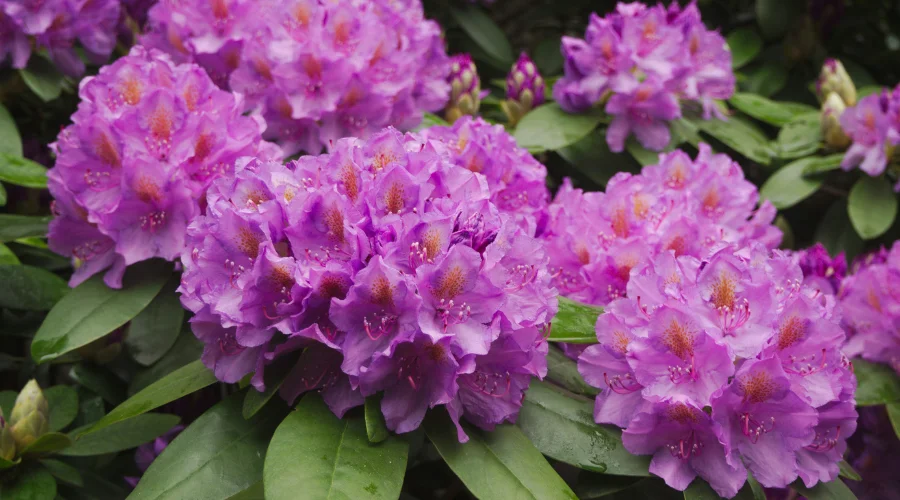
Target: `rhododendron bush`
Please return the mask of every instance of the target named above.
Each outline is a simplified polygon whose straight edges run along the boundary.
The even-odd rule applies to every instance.
[[[816,2],[556,2],[549,0],[0,0],[0,499],[358,499],[817,499],[893,498],[900,484],[892,460],[900,448],[900,226],[896,220],[900,174],[900,68],[895,63],[900,12],[893,6]]]

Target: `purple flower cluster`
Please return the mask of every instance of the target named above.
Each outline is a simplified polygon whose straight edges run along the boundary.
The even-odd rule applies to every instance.
[[[74,286],[96,273],[111,268],[104,279],[109,286],[119,288],[126,265],[157,256],[172,261],[182,253],[187,223],[206,208],[201,205],[206,189],[216,177],[231,174],[236,158],[251,155],[280,160],[281,150],[260,138],[266,124],[259,117],[243,117],[241,97],[217,88],[203,70],[194,64],[175,65],[165,54],[137,46],[127,56],[101,69],[99,75],[81,81],[79,108],[72,117],[73,124],[63,129],[53,147],[58,160],[48,174],[48,186],[54,198],[54,217],[49,230],[49,248],[74,259],[76,270],[69,284]]]
[[[897,144],[900,144],[900,85],[892,91],[886,90],[861,98],[855,106],[847,108],[841,116],[840,123],[844,132],[853,143],[846,153],[841,166],[846,170],[858,167],[870,176],[877,176],[883,173],[892,155]]]
[[[833,297],[801,285],[802,272],[789,255],[752,243],[745,247],[726,246],[703,260],[669,251],[659,254],[649,263],[632,271],[626,298],[613,301],[597,321],[598,345],[589,346],[579,359],[579,370],[587,382],[603,389],[596,401],[595,421],[623,427],[623,445],[634,454],[653,454],[650,471],[664,479],[669,486],[683,491],[698,474],[723,497],[735,497],[750,472],[765,487],[783,488],[799,477],[807,486],[836,478],[847,439],[856,430],[855,380],[841,348],[845,338]]]
[[[804,285],[830,295],[836,295],[841,288],[842,282],[847,274],[847,263],[843,251],[833,258],[821,243],[817,243],[812,247],[796,252],[796,258],[804,277]]]
[[[584,39],[562,37],[562,52],[565,59],[564,76],[554,85],[553,96],[566,111],[579,112],[604,104],[606,112],[614,116],[606,136],[612,151],[621,152],[627,137],[633,132],[639,142],[648,149],[661,150],[670,142],[668,122],[681,117],[679,100],[700,102],[708,119],[712,113],[722,118],[713,100],[729,98],[734,92],[735,78],[731,68],[731,55],[724,39],[718,32],[708,30],[703,24],[696,4],[692,3],[683,9],[674,1],[668,9],[660,5],[648,7],[640,3],[618,4],[616,11],[602,18],[592,13]]]
[[[388,428],[402,434],[418,427],[428,408],[444,404],[456,422],[462,416],[486,430],[503,421],[514,421],[531,377],[546,373],[545,326],[556,312],[556,293],[546,269],[547,258],[539,241],[528,235],[516,219],[494,206],[485,177],[451,163],[444,143],[387,129],[366,140],[351,138],[336,141],[331,154],[302,157],[289,165],[253,160],[239,167],[235,177],[217,181],[209,190],[207,214],[194,220],[188,229],[181,291],[183,304],[194,313],[193,331],[205,344],[202,360],[222,380],[233,383],[253,372],[252,385],[263,390],[265,366],[290,353],[298,358],[279,391],[289,403],[308,390],[321,390],[326,402],[337,416],[362,403],[364,397],[383,392],[382,409]]]
[[[46,50],[50,58],[60,70],[71,76],[79,76],[85,71],[85,65],[75,49],[75,43],[79,42],[88,58],[98,64],[105,62],[115,46],[116,40],[116,29],[120,15],[120,0],[44,0],[40,1],[22,0],[0,0],[0,64],[10,57],[14,68],[25,68],[33,48]]]
[[[900,322],[900,244],[895,244],[884,260],[883,252],[874,254],[868,265],[862,265],[851,275],[844,279],[838,298],[841,306],[845,324],[850,336],[847,347],[848,354],[861,357],[868,360],[887,364],[900,374],[900,334],[897,327]]]
[[[479,117],[463,116],[451,126],[444,127],[436,126],[421,131],[422,137],[432,142],[453,164],[483,175],[487,180],[492,202],[500,211],[514,215],[530,237],[543,232],[548,216],[549,192],[546,186],[547,169],[527,151],[518,147],[514,139],[507,133],[502,125],[492,125]]]
[[[425,19],[420,0],[344,0],[325,2],[317,0],[162,0],[149,12],[149,30],[142,40],[144,44],[164,50],[177,59],[194,61],[204,67],[219,85],[246,95],[248,107],[258,110],[270,125],[265,137],[276,139],[289,154],[303,150],[314,154],[343,136],[367,137],[387,125],[410,129],[421,121],[424,111],[441,110],[450,94],[446,80],[450,67],[438,25]]]
[[[631,268],[642,265],[658,254],[671,250],[677,255],[704,258],[712,251],[727,243],[743,246],[752,241],[762,242],[767,248],[774,248],[780,243],[781,233],[772,223],[776,210],[767,200],[758,207],[759,197],[756,187],[745,179],[741,167],[726,155],[713,153],[707,145],[701,143],[696,160],[679,150],[660,156],[659,164],[645,167],[640,175],[620,173],[610,180],[605,193],[585,193],[565,183],[549,208],[550,219],[542,236],[547,246],[554,283],[563,295],[588,304],[603,305],[626,295]]]

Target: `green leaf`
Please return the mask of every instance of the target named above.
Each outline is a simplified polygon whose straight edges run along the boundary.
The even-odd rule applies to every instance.
[[[91,432],[78,435],[74,445],[62,451],[61,454],[71,456],[90,456],[116,452],[136,447],[152,440],[164,434],[180,422],[180,417],[175,415],[148,413],[107,426],[100,430],[91,430]]]
[[[1,182],[0,185],[0,206],[4,206],[7,204],[8,196],[5,188]]]
[[[344,499],[368,498],[379,499],[396,499],[399,495],[405,473],[408,450],[407,442],[396,437],[390,437],[378,444],[371,444],[367,437],[364,419],[357,417],[338,419],[324,403],[318,394],[307,394],[278,427],[269,446],[265,462],[264,479],[266,498],[270,500],[295,499],[298,491],[303,491],[303,498],[308,500],[337,498]]]
[[[248,488],[234,495],[227,497],[227,500],[265,500],[264,489],[264,484],[262,479]]]
[[[886,404],[886,409],[894,431],[896,436],[900,439],[900,403],[896,402]],[[851,476],[850,478],[858,481],[862,478],[851,468],[850,470],[854,472],[855,477]],[[844,465],[846,462],[842,461],[841,466],[842,476],[844,469]],[[845,464],[849,467],[849,464]]]
[[[862,477],[846,460],[842,460],[838,463],[839,467],[839,476],[856,481],[861,481]],[[900,437],[900,422],[897,422],[891,414],[891,406],[898,406],[897,402],[886,405],[890,417],[896,434]],[[900,417],[900,415],[896,416]]]
[[[755,478],[752,473],[748,471],[747,484],[750,488],[752,495],[753,500],[767,500],[767,497],[763,487]]]
[[[790,2],[786,2],[778,0],[756,0],[755,7],[756,18],[763,34],[768,39],[777,38],[785,34],[791,22],[793,15],[793,10]]]
[[[64,76],[58,71],[53,63],[44,57],[36,56],[30,58],[27,67],[19,71],[20,75],[27,86],[40,98],[45,102],[48,102],[58,98],[61,92]]]
[[[898,204],[896,196],[889,182],[883,177],[871,177],[864,175],[853,185],[848,198],[848,215],[855,230],[865,240],[873,239],[883,234],[891,227],[897,214]]]
[[[712,489],[710,485],[700,478],[695,478],[688,487],[683,494],[685,500],[720,500],[721,497]]]
[[[641,145],[637,140],[631,137],[626,142],[625,147],[628,152],[640,165],[644,166],[656,164],[659,162],[659,158],[660,152],[648,150]]]
[[[802,115],[792,120],[781,129],[773,146],[779,157],[786,159],[796,158],[813,154],[819,149],[822,140],[820,116],[818,112]]]
[[[762,48],[763,43],[761,38],[753,28],[742,28],[729,33],[726,39],[727,44],[731,52],[732,60],[732,68],[737,69],[745,65],[758,56]]]
[[[648,476],[650,456],[635,456],[625,450],[621,440],[621,431],[613,426],[595,424],[593,417],[593,401],[581,398],[577,399],[546,383],[534,380],[526,394],[517,422],[522,431],[542,453],[555,459],[586,470],[601,473],[625,476]]]
[[[853,364],[853,370],[857,378],[858,386],[855,394],[857,406],[870,406],[886,404],[900,401],[900,379],[892,369],[882,364],[873,363],[860,359],[854,359]]]
[[[631,493],[635,491],[630,488],[633,488],[648,479],[637,477],[618,476],[594,473],[587,471],[581,471],[578,476],[577,481],[573,489],[580,500],[592,500],[604,497],[627,490]],[[648,498],[635,495],[634,498]]]
[[[6,108],[0,104],[0,153],[8,154],[21,157],[23,154],[22,141],[14,120]]]
[[[557,342],[580,343],[597,343],[595,327],[598,316],[603,312],[602,308],[585,304],[560,296],[558,312],[551,322],[551,330],[548,340]]]
[[[145,473],[137,487],[131,495],[130,500],[169,499],[216,500],[228,498],[256,498],[240,496],[248,489],[261,482],[266,449],[276,427],[284,416],[284,411],[270,404],[249,420],[244,419],[241,412],[243,393],[236,393],[207,411],[177,436],[156,459]],[[304,489],[294,492],[299,495]]]
[[[847,203],[845,199],[838,199],[829,208],[820,222],[816,231],[815,240],[820,242],[824,245],[831,255],[836,255],[841,252],[845,253],[849,262],[862,250],[864,243],[852,227],[847,212]]]
[[[542,75],[557,75],[563,69],[564,60],[560,50],[561,44],[561,39],[558,35],[541,41],[534,50],[533,60]],[[551,85],[547,84],[548,90]]]
[[[6,264],[17,265],[21,263],[18,257],[4,244],[0,243],[0,264]]]
[[[815,157],[814,161],[807,165],[806,169],[803,171],[804,176],[813,176],[835,170],[839,169],[843,158],[843,154],[835,154],[823,157]]]
[[[57,431],[62,429],[69,425],[76,417],[78,413],[78,398],[77,391],[70,386],[62,385],[57,385],[44,390],[43,393],[48,402],[49,410],[49,431]]]
[[[818,482],[813,488],[806,488],[800,480],[795,481],[791,486],[804,497],[809,500],[855,500],[857,498],[841,479],[839,478],[827,483]]]
[[[746,157],[758,163],[765,165],[769,164],[774,154],[766,136],[754,126],[739,117],[733,116],[724,121],[715,119],[694,121],[699,129]]]
[[[11,468],[17,465],[21,462],[21,458],[17,458],[16,460],[12,461],[8,460],[4,458],[0,457],[0,471]],[[0,484],[0,493],[2,493],[2,484]]]
[[[70,372],[70,376],[81,385],[100,395],[105,401],[113,405],[117,405],[123,401],[125,397],[126,388],[123,382],[112,372],[104,367],[84,362],[73,366]]]
[[[639,173],[639,166],[625,155],[614,153],[610,150],[605,138],[605,134],[598,130],[594,130],[575,143],[557,150],[558,154],[581,173],[600,187],[604,186],[616,173],[622,171],[634,173]]]
[[[371,443],[379,443],[388,438],[390,434],[386,426],[385,420],[381,410],[381,397],[377,395],[366,397],[364,411],[366,430],[368,438]]]
[[[48,432],[37,439],[19,453],[26,455],[35,455],[53,453],[72,446],[72,439],[65,434],[54,432]]]
[[[743,83],[743,88],[748,92],[761,95],[765,97],[769,97],[775,94],[783,88],[787,82],[788,76],[788,71],[779,61],[766,61],[758,65],[754,64],[752,69],[746,70],[746,77]]]
[[[493,58],[498,62],[510,67],[516,60],[510,43],[503,31],[483,10],[473,6],[467,6],[462,8],[451,8],[451,14],[458,24],[487,55]]]
[[[284,358],[276,360],[272,365],[267,366],[264,376],[265,387],[265,391],[261,392],[254,389],[248,390],[243,401],[242,413],[245,419],[249,419],[268,403],[279,390],[287,376],[297,363],[297,359]]]
[[[84,485],[80,472],[75,468],[68,464],[58,460],[52,459],[43,459],[40,462],[53,476],[67,484],[80,487]]]
[[[811,157],[794,161],[780,168],[764,183],[760,190],[760,196],[764,199],[770,200],[777,209],[784,209],[795,205],[816,192],[823,182],[822,178],[808,178],[803,175],[806,169],[817,162],[819,158]]]
[[[36,311],[48,311],[67,294],[69,290],[67,283],[57,275],[40,268],[18,264],[0,264],[0,290],[0,307]]]
[[[50,472],[42,467],[30,467],[26,472],[11,483],[4,482],[0,482],[0,498],[15,500],[55,500],[57,492],[56,482]]]
[[[2,409],[3,414],[8,417],[11,413],[13,407],[17,396],[17,391],[5,390],[7,391],[0,391],[0,409]]]
[[[5,153],[0,153],[0,181],[4,181],[16,185],[32,188],[46,189],[47,185],[47,169],[43,166],[35,162],[25,158]]]
[[[449,126],[450,124],[442,118],[434,114],[426,112],[424,113],[422,122],[412,130],[416,131],[420,131],[431,127],[438,126]]]
[[[180,334],[172,348],[158,361],[152,366],[137,373],[132,380],[128,390],[129,396],[133,395],[177,370],[199,359],[203,349],[203,343],[197,340],[188,328]]]
[[[445,411],[432,411],[424,421],[426,434],[449,466],[474,496],[483,500],[529,499],[538,500],[570,499],[577,500],[576,496],[518,427],[506,424],[497,426],[493,432],[484,432],[465,425],[470,440],[466,443],[459,443],[456,429]]]
[[[792,228],[788,220],[782,215],[778,215],[773,223],[782,233],[782,239],[779,248],[782,249],[793,249],[795,244],[795,236]]]
[[[158,361],[174,345],[182,328],[184,313],[176,290],[179,284],[179,279],[174,275],[147,307],[131,320],[124,343],[133,359],[142,365],[149,366]]]
[[[785,125],[798,116],[805,114],[814,113],[818,110],[810,106],[798,103],[785,103],[773,101],[757,94],[737,92],[728,100],[730,104],[742,112],[752,117],[774,126],[780,127]]]
[[[97,432],[116,423],[137,417],[142,414],[213,384],[217,381],[216,376],[204,366],[201,360],[196,360],[147,387],[121,404],[97,422],[94,426],[87,430],[85,434]]]
[[[603,114],[598,109],[584,114],[569,114],[562,110],[557,103],[549,103],[538,107],[526,114],[518,124],[513,134],[519,146],[536,153],[548,150],[557,150],[576,143],[596,128],[603,118]]]
[[[547,360],[548,370],[547,379],[576,394],[586,395],[592,397],[596,395],[600,392],[598,388],[593,387],[586,383],[581,375],[578,371],[576,362],[568,357],[558,348],[554,345],[549,345]]]
[[[12,241],[20,238],[32,236],[45,236],[47,232],[47,227],[51,218],[42,216],[29,216],[5,214],[0,214],[0,243]]]
[[[858,87],[857,94],[858,100],[869,95],[881,92],[884,87],[877,85],[869,85],[862,87]]]
[[[51,360],[100,338],[131,320],[147,306],[160,290],[171,274],[171,268],[168,263],[157,260],[139,262],[126,271],[121,290],[109,289],[104,283],[101,275],[96,275],[80,285],[56,304],[50,312],[35,336],[31,349],[33,358],[39,363]]]

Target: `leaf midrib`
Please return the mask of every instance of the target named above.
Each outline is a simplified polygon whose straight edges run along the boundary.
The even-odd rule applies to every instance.
[[[346,434],[349,426],[349,421],[345,419],[343,421],[343,426],[340,437],[337,447],[335,457],[334,464],[326,498],[326,500],[331,499],[331,495],[334,488],[335,478],[337,468],[340,457],[341,448]]]

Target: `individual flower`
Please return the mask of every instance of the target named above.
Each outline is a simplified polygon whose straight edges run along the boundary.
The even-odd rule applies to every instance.
[[[545,100],[545,83],[536,66],[526,53],[522,52],[507,76],[506,83],[506,100],[501,104],[509,120],[510,125],[515,125],[528,111],[543,104]]]
[[[894,244],[884,262],[878,262],[877,253],[872,258],[873,263],[858,270],[844,279],[838,297],[846,326],[850,335],[847,349],[849,355],[858,356],[871,361],[887,364],[900,374],[900,336],[896,327],[897,319],[900,314],[900,296],[897,292],[900,281],[900,245]]]
[[[194,332],[205,345],[202,361],[222,380],[233,383],[253,372],[252,385],[262,391],[266,366],[285,357],[294,363],[279,391],[291,403],[302,393],[315,389],[338,416],[373,394],[383,393],[381,408],[389,429],[402,433],[418,428],[428,408],[445,405],[455,421],[464,418],[484,429],[515,419],[531,377],[546,374],[546,325],[556,312],[556,292],[550,282],[545,251],[514,213],[506,213],[495,204],[486,176],[455,164],[439,136],[403,135],[390,127],[369,139],[349,138],[336,142],[330,154],[303,157],[287,165],[254,159],[240,162],[235,177],[218,179],[207,192],[207,213],[191,222],[182,261],[185,268],[180,289],[183,304],[196,314],[191,320]],[[468,439],[460,426],[459,439]]]
[[[265,138],[277,140],[289,155],[301,151],[315,153],[346,136],[366,137],[388,125],[408,129],[420,124],[424,112],[443,109],[450,89],[446,81],[450,68],[438,25],[425,19],[420,0],[345,0],[326,2],[307,0],[269,0],[262,7],[255,0],[180,1],[162,0],[149,11],[148,29],[141,43],[166,51],[178,61],[194,61],[202,66],[219,86],[245,95],[245,108],[260,113],[270,125]]]
[[[609,304],[596,323],[598,344],[588,347],[579,358],[578,369],[588,383],[602,389],[596,399],[595,421],[623,427],[623,444],[634,454],[652,454],[651,472],[663,478],[669,486],[683,491],[698,474],[724,497],[735,497],[750,472],[766,488],[784,488],[799,477],[808,487],[835,479],[847,439],[856,427],[855,382],[842,348],[846,338],[833,297],[804,285],[797,257],[764,246],[752,240],[742,246],[723,244],[701,259],[669,249],[631,270],[625,295]]]
[[[798,263],[803,273],[805,285],[831,295],[836,295],[840,289],[841,284],[848,272],[846,259],[843,251],[832,258],[821,243],[816,243],[814,246],[797,252]]]
[[[184,425],[177,425],[167,432],[151,441],[140,446],[136,449],[134,457],[135,463],[140,474],[143,475],[154,461],[165,449],[184,429]],[[125,476],[125,481],[133,488],[137,487],[140,477],[130,476]]]
[[[894,111],[892,95],[887,90],[861,98],[855,107],[847,108],[841,116],[840,123],[843,130],[852,142],[841,164],[843,169],[848,170],[858,166],[861,170],[871,176],[880,175],[885,169],[894,147],[900,140],[900,133],[892,126]]]
[[[445,111],[447,119],[452,123],[466,115],[476,115],[480,107],[481,100],[484,96],[481,89],[480,78],[473,60],[469,54],[456,54],[451,59],[451,69],[448,79],[450,86],[450,96]]]
[[[517,146],[516,142],[501,125],[492,125],[480,118],[464,116],[450,126],[434,126],[421,131],[421,135],[440,148],[453,164],[481,174],[486,178],[491,195],[491,201],[502,211],[514,215],[531,236],[542,232],[548,217],[549,192],[546,186],[547,169],[525,150]]]
[[[682,10],[676,3],[667,9],[663,6],[647,7],[638,3],[619,3],[615,12],[602,18],[592,13],[584,39],[563,36],[564,76],[554,85],[553,94],[564,110],[574,113],[605,105],[606,112],[614,117],[606,137],[611,149],[617,152],[622,151],[627,137],[633,132],[641,144],[650,149],[661,150],[669,143],[668,122],[681,117],[680,101],[698,102],[702,107],[706,118],[714,114],[724,119],[713,100],[729,98],[734,93],[735,79],[731,66],[731,55],[723,37],[717,32],[706,29],[701,20],[697,6],[693,2]]]
[[[191,64],[175,65],[165,54],[137,46],[127,56],[102,69],[98,76],[83,80],[80,89],[81,104],[72,118],[73,124],[63,129],[53,147],[58,159],[48,174],[50,191],[54,198],[54,218],[49,229],[49,245],[55,252],[72,257],[77,268],[69,284],[74,286],[96,273],[109,269],[105,278],[108,286],[119,287],[125,266],[157,256],[172,261],[181,254],[188,221],[206,209],[200,204],[208,187],[215,178],[233,173],[235,159],[250,154],[275,159],[281,156],[279,148],[260,139],[266,123],[260,118],[243,116],[241,97],[218,89],[200,67]]]
[[[57,67],[69,76],[77,77],[84,73],[85,65],[75,48],[75,43],[79,42],[89,60],[98,64],[106,61],[115,46],[116,40],[116,28],[120,15],[120,0],[108,0],[77,1],[69,0],[48,0],[37,2],[22,0],[2,0],[0,4],[0,64],[10,54],[14,68],[25,68],[32,48],[44,50]]]

